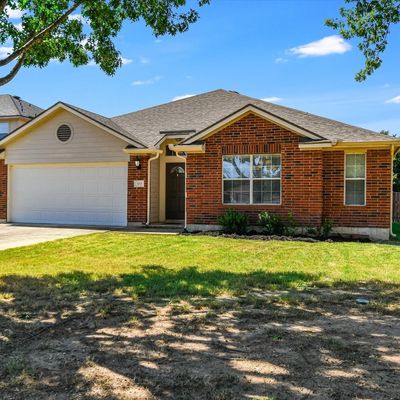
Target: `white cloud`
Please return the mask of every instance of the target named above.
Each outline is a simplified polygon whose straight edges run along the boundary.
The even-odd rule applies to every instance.
[[[310,43],[298,46],[290,49],[289,52],[302,58],[307,57],[317,57],[329,55],[334,54],[342,54],[347,52],[351,50],[351,45],[348,43],[341,37],[337,35],[331,35]]]
[[[128,59],[128,58],[121,57],[121,61],[122,65],[125,65],[130,64],[134,61],[132,59]]]
[[[280,57],[277,58],[273,61],[277,64],[283,64],[288,62],[288,59]]]
[[[194,94],[186,94],[184,95],[180,95],[173,98],[172,101],[175,101],[184,99],[189,98],[195,96]]]
[[[159,76],[155,76],[155,77],[145,80],[136,80],[132,82],[132,85],[136,86],[149,85],[155,84],[157,82],[162,78]]]
[[[87,18],[84,17],[80,14],[72,14],[68,16],[68,19],[71,20],[77,20],[84,24],[87,24],[88,22]]]
[[[6,6],[5,10],[10,19],[18,19],[22,17],[23,13],[21,10],[17,9],[12,9],[8,6]]]
[[[141,64],[146,64],[150,63],[150,59],[147,58],[143,56],[141,56],[140,55],[139,60]]]
[[[22,23],[16,23],[18,24],[14,24],[14,26],[18,31],[22,31],[23,27],[22,29]]]
[[[400,104],[400,96],[396,96],[396,97],[386,100],[385,104],[386,103],[390,104],[388,103]]]
[[[6,57],[12,53],[14,48],[6,46],[2,46],[1,48],[0,46],[0,59],[2,59]]]
[[[276,103],[282,101],[282,98],[277,97],[275,96],[271,96],[273,97],[262,98],[261,100],[265,101],[266,102]]]

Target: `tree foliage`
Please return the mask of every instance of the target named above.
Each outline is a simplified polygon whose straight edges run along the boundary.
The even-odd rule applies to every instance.
[[[395,158],[394,156],[393,165],[393,191],[396,192],[400,192],[400,153],[398,153]],[[388,136],[397,137],[395,134],[391,134],[390,131],[386,130],[381,130],[380,133]]]
[[[328,19],[326,22],[327,25],[339,31],[343,38],[347,39],[356,38],[360,39],[358,46],[364,55],[365,59],[365,65],[355,76],[356,81],[363,81],[377,69],[381,66],[382,62],[381,56],[387,46],[391,26],[400,22],[400,0],[344,0],[350,5],[349,9],[344,7],[340,9],[341,18],[337,19]]]
[[[198,10],[186,6],[186,0],[0,0],[0,44],[5,48],[10,48],[8,55],[0,59],[0,67],[8,67],[7,73],[0,79],[0,85],[4,85],[14,78],[21,67],[46,67],[51,60],[69,61],[76,67],[93,61],[108,75],[113,75],[121,64],[121,56],[113,41],[121,29],[124,22],[136,22],[142,19],[155,36],[185,32],[199,17]],[[197,0],[198,7],[208,4],[210,0]],[[20,24],[16,24],[12,15],[21,14]]]

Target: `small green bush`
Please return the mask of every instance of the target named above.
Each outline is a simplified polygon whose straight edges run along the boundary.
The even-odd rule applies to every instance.
[[[223,215],[218,217],[218,224],[222,226],[224,232],[231,234],[246,234],[248,225],[248,219],[247,215],[241,213],[235,210],[229,209]]]
[[[321,233],[324,238],[328,238],[330,235],[334,226],[334,221],[328,218],[325,218],[321,226]]]
[[[284,222],[280,216],[275,214],[270,213],[265,211],[266,212],[261,212],[258,216],[259,225],[261,226],[264,234],[273,235],[283,235],[285,231],[285,226]]]
[[[285,226],[285,230],[284,231],[286,236],[295,236],[297,232],[296,231],[297,225],[298,225],[296,220],[292,212],[289,212],[288,215]]]
[[[305,228],[305,231],[308,236],[314,236],[318,235],[318,229],[314,227],[310,226]]]

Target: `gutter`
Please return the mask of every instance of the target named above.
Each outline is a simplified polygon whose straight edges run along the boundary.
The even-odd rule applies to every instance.
[[[205,145],[203,144],[180,145],[175,145],[171,144],[169,145],[168,145],[170,150],[175,152],[178,157],[183,158],[178,155],[178,152],[195,153],[204,153],[205,151]]]
[[[131,148],[127,147],[129,148],[124,148],[123,151],[128,154],[138,154],[136,155],[143,154],[153,154],[158,152],[162,153],[162,150],[159,150],[155,148]]]

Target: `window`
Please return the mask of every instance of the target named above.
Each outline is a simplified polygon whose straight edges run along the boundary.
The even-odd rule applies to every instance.
[[[366,175],[366,158],[365,154],[346,154],[345,163],[345,205],[365,205],[365,197]]]
[[[0,140],[6,136],[9,132],[9,123],[7,122],[0,122]]]
[[[281,158],[279,154],[271,155],[247,155],[223,156],[223,204],[280,204],[281,182]]]

